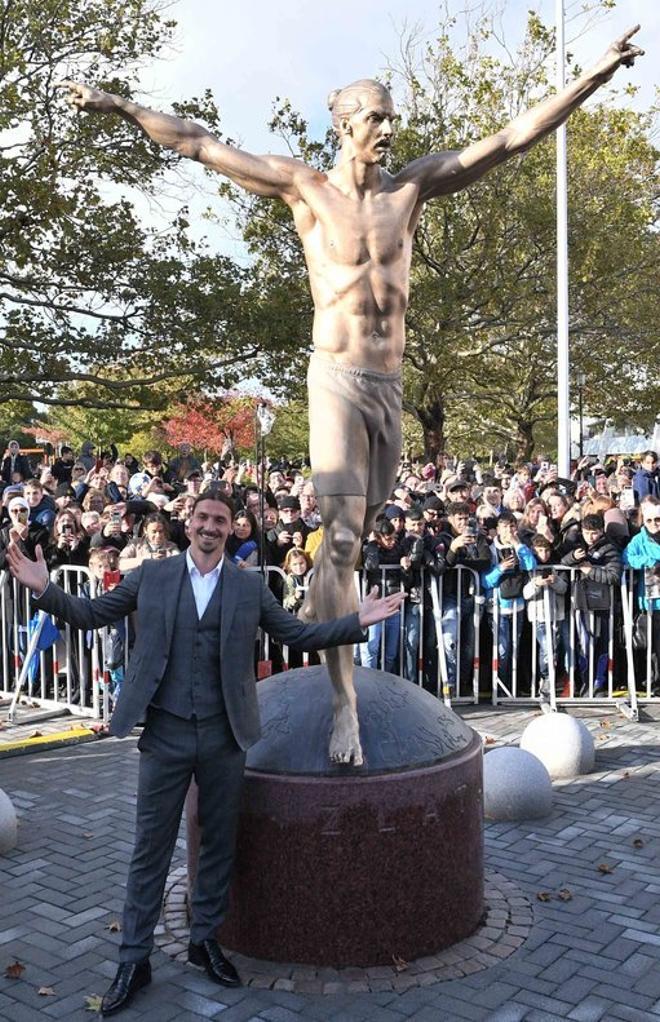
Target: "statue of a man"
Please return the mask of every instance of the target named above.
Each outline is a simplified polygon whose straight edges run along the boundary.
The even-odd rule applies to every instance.
[[[510,157],[521,153],[558,127],[623,64],[630,66],[643,51],[629,42],[638,25],[616,40],[593,68],[563,90],[518,117],[500,131],[459,151],[446,151],[416,159],[393,176],[384,169],[392,139],[395,111],[389,91],[375,80],[360,80],[330,95],[329,104],[341,145],[338,163],[327,175],[287,156],[257,156],[225,144],[197,123],[151,110],[124,99],[75,83],[64,83],[70,103],[79,110],[117,114],[141,128],[152,140],[219,172],[253,194],[281,199],[289,205],[304,249],[314,304],[313,346],[308,375],[311,465],[324,526],[323,543],[315,561],[314,579],[305,613],[324,622],[358,607],[353,575],[362,540],[393,488],[400,455],[401,370],[413,235],[425,202],[461,190]],[[326,651],[327,664],[334,690],[334,722],[329,757],[336,763],[362,763],[351,646]]]

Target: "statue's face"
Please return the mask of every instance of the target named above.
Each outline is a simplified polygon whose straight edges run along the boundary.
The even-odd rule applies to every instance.
[[[391,147],[395,114],[392,102],[380,94],[374,92],[369,94],[363,108],[345,119],[345,134],[351,137],[355,155],[361,162],[372,164],[383,164]]]

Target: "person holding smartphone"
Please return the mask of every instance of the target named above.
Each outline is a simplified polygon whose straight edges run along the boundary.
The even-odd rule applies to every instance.
[[[47,565],[51,571],[65,565],[86,566],[88,561],[89,551],[89,540],[80,525],[77,517],[72,511],[65,509],[58,513],[53,524],[50,541],[46,547],[44,553]]]
[[[30,507],[26,499],[20,495],[12,497],[7,506],[9,521],[0,531],[0,570],[4,570],[7,566],[6,561],[6,551],[10,541],[10,530],[15,530],[21,551],[32,560],[36,560],[36,548],[39,544],[44,548],[49,540],[49,533],[47,528],[39,522],[29,522]]]
[[[511,683],[513,649],[519,647],[523,624],[525,603],[523,591],[530,572],[536,567],[536,559],[531,549],[518,539],[518,523],[513,513],[505,511],[498,516],[496,537],[491,549],[491,567],[482,574],[482,584],[486,592],[487,608],[491,629],[495,629],[495,606],[498,610],[497,621],[498,675],[500,681],[507,686]]]
[[[523,589],[523,596],[527,603],[527,617],[533,625],[538,651],[539,693],[542,700],[549,698],[550,650],[555,661],[559,660],[558,655],[561,623],[565,620],[565,602],[564,597],[568,587],[568,573],[564,573],[550,565],[552,553],[552,545],[545,535],[537,534],[531,540],[531,548],[538,563],[537,569],[528,579]]]
[[[472,667],[474,648],[474,594],[473,571],[479,574],[491,565],[490,545],[487,537],[471,514],[470,506],[467,502],[457,501],[447,505],[446,510],[447,517],[446,526],[428,542],[432,558],[430,570],[442,577],[442,640],[444,648],[449,692],[451,696],[456,694],[457,674],[461,684],[467,684]]]

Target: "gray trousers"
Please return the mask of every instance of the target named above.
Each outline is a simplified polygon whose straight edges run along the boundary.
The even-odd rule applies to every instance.
[[[198,943],[214,935],[226,912],[233,861],[245,759],[245,754],[237,745],[225,714],[200,720],[187,720],[150,707],[145,728],[138,744],[140,752],[135,846],[129,870],[119,958],[121,962],[136,962],[148,956],[153,949],[153,933],[159,919],[166,881],[178,833],[186,793],[193,775],[199,788],[199,816],[201,843],[197,876],[191,904],[191,941]]]

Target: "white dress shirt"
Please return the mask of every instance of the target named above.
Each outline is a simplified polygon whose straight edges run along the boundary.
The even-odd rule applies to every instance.
[[[186,555],[187,567],[197,609],[198,619],[201,619],[211,599],[216,586],[219,580],[224,558],[220,560],[216,567],[206,574],[201,574],[194,562],[188,549]]]

